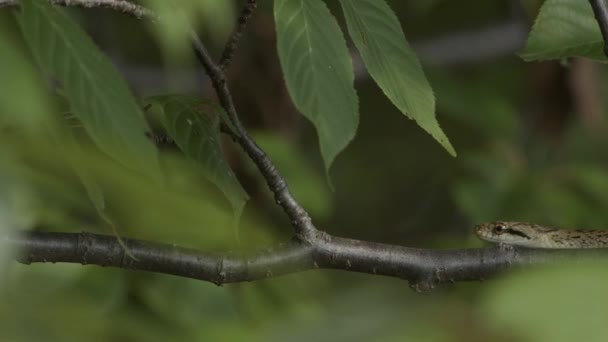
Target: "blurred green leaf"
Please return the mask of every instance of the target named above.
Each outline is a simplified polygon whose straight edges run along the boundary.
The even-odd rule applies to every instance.
[[[149,8],[159,15],[160,19],[156,22],[148,22],[149,28],[158,40],[163,58],[168,65],[178,65],[183,61],[193,60],[194,56],[191,51],[190,40],[188,34],[191,23],[188,14],[195,13],[190,9],[183,11],[178,11],[175,2],[171,2],[160,0],[146,0],[145,2]]]
[[[452,187],[452,195],[455,202],[466,215],[475,223],[500,219],[508,219],[504,215],[517,210],[522,202],[518,189],[525,180],[525,174],[522,170],[523,166],[517,151],[511,145],[497,144],[489,147],[489,152],[466,153],[462,155],[461,159],[464,164],[475,175],[470,179],[463,179],[455,183]],[[524,196],[529,196],[528,190]]]
[[[597,209],[593,207],[589,201],[571,187],[566,184],[555,177],[547,176],[544,181],[539,181],[535,187],[530,189],[531,191],[530,196],[533,200],[533,207],[529,211],[534,212],[539,219],[543,219],[543,223],[554,225],[558,225],[563,228],[591,228],[586,226],[597,218]]]
[[[297,109],[315,125],[319,139],[321,152],[328,172],[335,158],[349,143],[355,136],[359,120],[358,105],[358,98],[353,86],[354,78],[352,63],[343,35],[335,19],[321,0],[275,0],[274,7],[277,35],[277,47],[288,90]]]
[[[10,284],[1,294],[0,313],[0,340],[15,341],[73,341],[86,339],[88,341],[103,341],[108,339],[112,333],[108,330],[111,317],[105,309],[108,297],[103,295],[112,292],[112,273],[117,273],[107,269],[100,291],[93,294],[87,289],[77,285],[78,281],[84,277],[92,268],[74,264],[56,264],[51,267],[47,265],[38,264],[36,265],[16,265],[12,268],[9,276]]]
[[[543,5],[536,19],[525,48],[519,55],[526,61],[554,59],[559,59],[576,56],[585,57],[597,60],[606,60],[603,50],[603,41],[598,24],[595,19],[589,1],[571,0],[546,0]]]
[[[39,131],[44,128],[49,115],[49,108],[50,104],[47,94],[40,83],[41,80],[32,66],[27,61],[26,55],[7,31],[2,23],[0,23],[0,59],[3,61],[0,64],[0,73],[4,80],[10,80],[10,86],[3,87],[2,91],[0,91],[0,124],[6,126],[17,126],[26,127],[28,130]],[[30,99],[36,99],[34,102]]]
[[[152,311],[175,323],[179,327],[193,331],[202,330],[211,335],[215,334],[210,330],[214,330],[218,333],[232,323],[239,318],[235,309],[236,305],[235,300],[229,291],[209,283],[191,279],[180,279],[163,275],[150,275],[139,281],[139,288],[142,298]]]
[[[134,259],[136,259],[128,248],[124,243],[118,231],[116,223],[114,221],[106,210],[106,206],[104,193],[101,187],[92,176],[86,165],[81,164],[71,159],[71,164],[78,176],[86,192],[89,199],[93,205],[99,217],[110,227],[112,232],[128,255]],[[72,145],[71,148],[78,148],[75,142],[67,142]]]
[[[462,181],[454,185],[451,192],[455,202],[461,211],[473,222],[478,223],[497,220],[501,207],[501,200],[497,194],[497,190],[485,184],[481,184],[477,182],[468,182]]]
[[[603,167],[592,165],[577,165],[569,168],[570,176],[581,188],[592,196],[604,206],[608,206],[608,171]]]
[[[151,24],[150,28],[157,36],[161,45],[163,54],[170,59],[182,59],[187,55],[192,56],[189,40],[188,30],[191,26],[215,42],[222,43],[227,39],[236,21],[236,7],[234,2],[228,1],[202,0],[182,0],[178,2],[172,2],[161,0],[144,0],[143,2],[159,16],[161,19]]]
[[[181,7],[186,3],[190,6],[186,9],[191,13],[198,14],[198,20],[195,20],[196,23],[202,26],[203,30],[208,31],[212,39],[216,42],[223,44],[233,29],[235,21],[237,23],[236,8],[235,2],[229,1],[203,0],[190,0],[188,2],[182,1],[179,2]]]
[[[58,8],[45,1],[26,0],[21,2],[22,11],[16,15],[23,34],[34,56],[46,74],[60,82],[71,105],[73,113],[78,116],[91,138],[100,149],[127,167],[156,180],[161,179],[155,146],[144,136],[149,129],[142,112],[130,92],[127,85],[108,59],[99,50],[82,29],[77,25]]]
[[[409,45],[402,30],[399,22],[394,13],[384,0],[341,0],[349,32],[370,74],[385,94],[401,112],[413,120],[443,146],[452,156],[456,156],[456,152],[437,122],[435,115],[435,97],[419,62],[414,52]]]
[[[128,170],[109,159],[98,150],[84,144],[77,149],[65,149],[59,144],[50,144],[44,138],[30,144],[20,139],[19,145],[1,136],[0,147],[7,146],[15,156],[9,161],[16,168],[19,176],[31,191],[26,198],[32,202],[27,211],[35,220],[25,227],[37,226],[41,228],[65,231],[82,231],[83,229],[108,233],[107,223],[102,221],[81,185],[82,181],[74,171],[72,163],[84,167],[88,177],[101,189],[104,202],[104,211],[119,228],[120,236],[136,236],[141,239],[169,242],[191,247],[221,248],[233,245],[234,214],[224,206],[219,206],[221,193],[203,179],[201,168],[195,161],[188,160],[182,155],[161,153],[165,182],[162,184],[151,182],[147,178]]]
[[[481,139],[482,135],[488,138],[511,141],[516,137],[518,127],[517,116],[517,109],[506,91],[487,86],[488,81],[493,83],[493,79],[481,80],[466,82],[456,77],[437,72],[431,72],[429,78],[437,95],[437,105],[439,110],[452,120],[464,123],[469,127],[474,128],[479,136],[475,139]]]
[[[159,54],[162,58],[163,66],[165,70],[164,76],[169,90],[184,89],[183,78],[178,76],[186,70],[197,68],[199,64],[192,52],[191,42],[189,32],[193,28],[209,46],[211,53],[215,52],[214,46],[223,45],[231,32],[236,21],[235,3],[231,1],[201,0],[183,0],[177,1],[155,0],[143,0],[144,4],[158,15],[158,20],[152,21],[145,21],[154,37],[159,48]]]
[[[221,190],[231,204],[236,218],[240,217],[248,197],[224,157],[220,143],[220,108],[212,102],[192,97],[179,95],[152,96],[144,101],[152,105],[149,112],[163,127],[169,135],[186,155],[200,163],[205,171],[205,176]]]
[[[579,263],[567,266],[563,265],[546,268],[540,268],[518,273],[490,285],[483,304],[483,315],[494,330],[504,336],[515,337],[519,340],[556,342],[565,341],[608,341],[608,326],[605,319],[608,314],[608,273],[605,265],[596,265],[592,266]]]
[[[27,186],[23,181],[18,169],[16,168],[10,155],[0,148],[0,175],[0,188],[3,190],[0,193],[0,241],[11,234],[17,229],[31,225],[35,220],[33,213],[31,211],[31,204],[30,200],[31,194]],[[15,250],[8,245],[4,245],[0,250],[0,294],[4,288],[7,272],[10,268],[11,259]]]
[[[562,170],[562,182],[558,186],[561,188],[568,188],[573,195],[569,207],[565,207],[561,212],[573,211],[577,212],[576,218],[570,222],[571,227],[579,227],[593,229],[607,229],[608,214],[606,210],[608,206],[608,173],[605,168],[598,165],[584,163],[586,164],[573,164],[565,166]]]

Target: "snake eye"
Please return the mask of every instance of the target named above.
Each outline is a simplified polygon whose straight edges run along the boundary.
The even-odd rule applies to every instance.
[[[507,230],[507,227],[503,224],[498,224],[493,228],[493,232],[498,235],[499,235],[503,233]]]

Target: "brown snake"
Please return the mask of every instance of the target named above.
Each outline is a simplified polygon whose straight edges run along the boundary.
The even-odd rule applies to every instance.
[[[536,224],[524,222],[502,221],[493,222],[480,224],[475,227],[475,233],[481,239],[489,242],[527,247],[532,248],[571,249],[594,248],[608,248],[608,230],[565,230],[547,227]]]

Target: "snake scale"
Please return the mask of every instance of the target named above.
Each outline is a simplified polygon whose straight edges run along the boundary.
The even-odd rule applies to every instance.
[[[525,222],[501,221],[479,224],[475,228],[475,232],[478,237],[483,240],[496,243],[521,246],[530,248],[571,249],[594,248],[608,248],[608,230],[563,230]]]

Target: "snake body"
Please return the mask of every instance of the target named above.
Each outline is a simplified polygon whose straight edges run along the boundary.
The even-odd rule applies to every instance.
[[[563,230],[525,222],[501,221],[481,224],[475,227],[475,232],[478,237],[483,240],[495,243],[501,243],[532,248],[570,249],[593,248],[608,248],[608,230]]]

